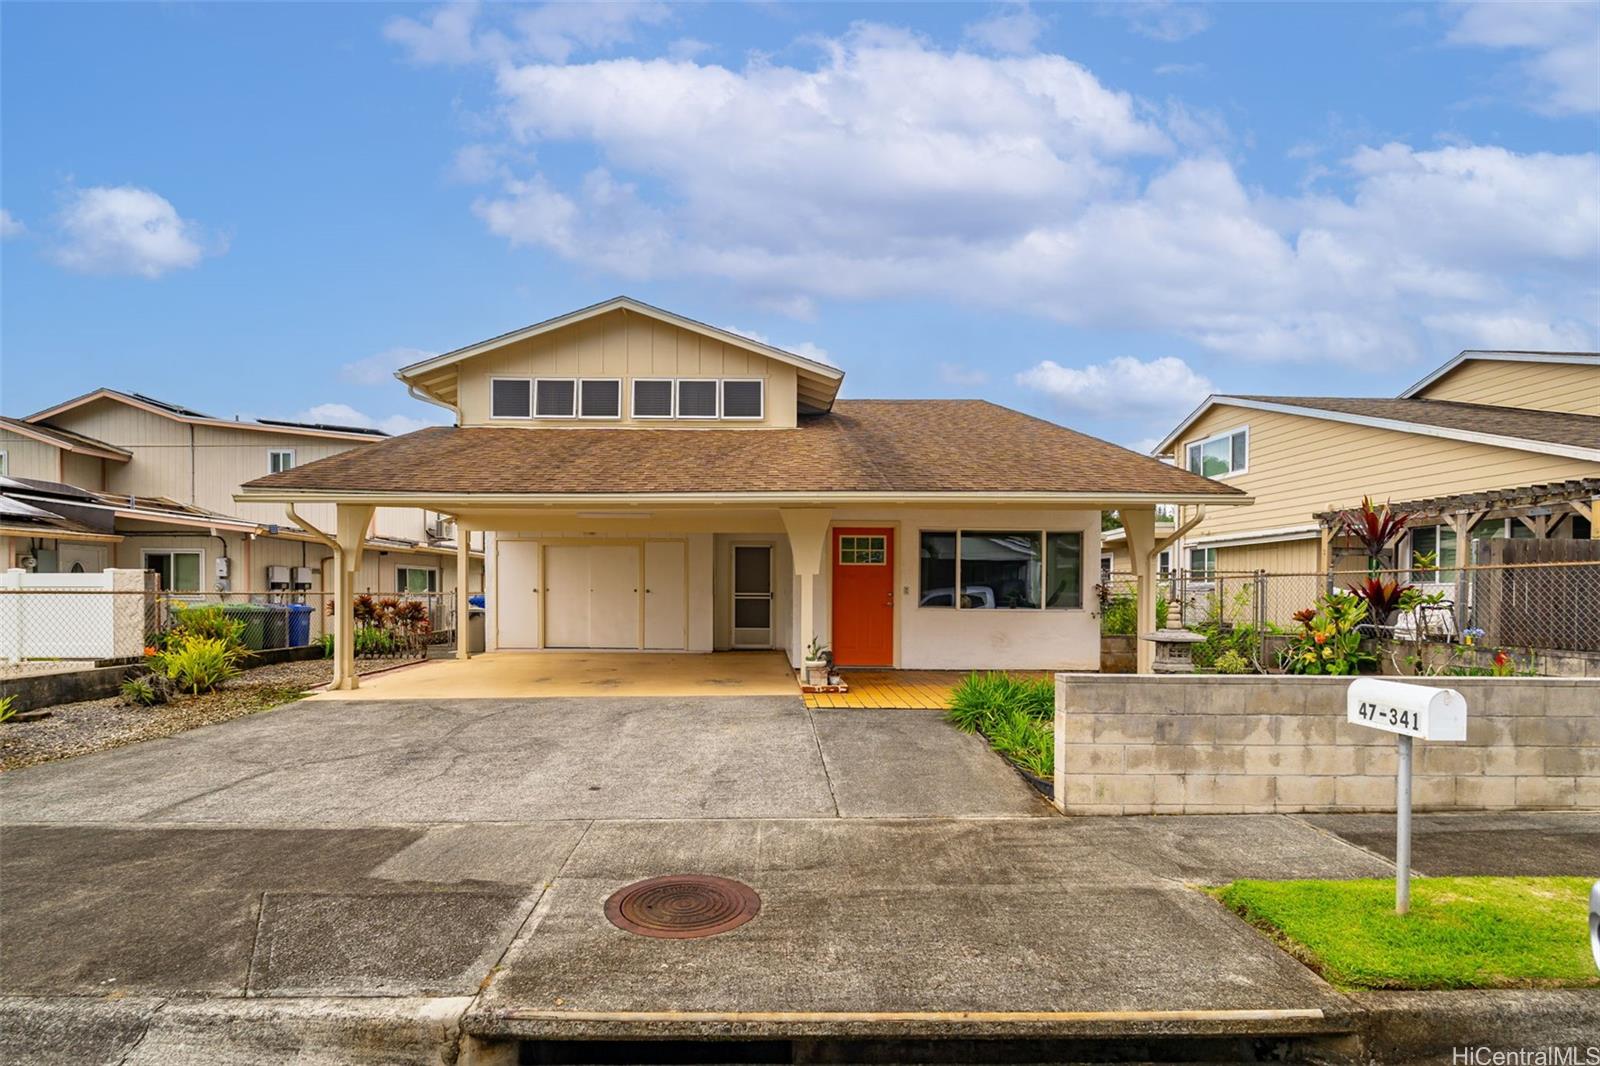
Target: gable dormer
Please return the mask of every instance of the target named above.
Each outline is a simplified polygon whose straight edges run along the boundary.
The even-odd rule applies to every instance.
[[[723,429],[793,428],[799,414],[829,411],[844,376],[840,369],[622,296],[403,368],[396,375],[416,394],[455,411],[461,426],[584,427]]]

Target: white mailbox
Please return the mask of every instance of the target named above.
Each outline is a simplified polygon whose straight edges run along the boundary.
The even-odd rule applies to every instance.
[[[1465,699],[1456,690],[1370,678],[1359,678],[1350,684],[1347,696],[1347,719],[1349,723],[1428,740],[1461,742],[1466,740],[1467,705]]]

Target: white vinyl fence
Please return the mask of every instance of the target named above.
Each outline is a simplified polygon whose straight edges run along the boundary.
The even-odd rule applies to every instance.
[[[35,574],[15,568],[0,574],[0,660],[13,663],[30,659],[60,659],[91,660],[141,656],[146,641],[147,573],[141,570],[108,570],[98,573]]]

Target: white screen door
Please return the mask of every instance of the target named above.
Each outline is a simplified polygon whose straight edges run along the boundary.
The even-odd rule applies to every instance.
[[[732,645],[736,648],[771,648],[772,644],[773,587],[771,545],[734,545],[732,563],[733,580],[732,627]]]

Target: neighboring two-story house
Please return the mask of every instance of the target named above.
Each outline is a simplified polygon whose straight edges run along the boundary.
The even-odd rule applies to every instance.
[[[20,419],[0,417],[0,474],[5,475],[5,512],[0,514],[0,551],[6,564],[46,572],[96,572],[113,567],[156,571],[162,588],[177,593],[322,593],[329,554],[326,546],[288,520],[282,506],[234,502],[241,483],[386,439],[382,431],[340,426],[221,419],[145,396],[102,388]],[[377,509],[366,532],[371,550],[355,588],[376,594],[444,592],[455,588],[456,547],[449,519],[413,507]],[[332,521],[332,507],[309,505],[306,519]],[[481,555],[474,559],[469,587],[481,590]]]
[[[1097,668],[1099,633],[1092,590],[1100,562],[1100,511],[1115,507],[1148,544],[1157,503],[1248,504],[1238,489],[989,402],[962,400],[840,400],[842,369],[621,297],[405,367],[397,375],[412,391],[455,410],[458,423],[383,441],[245,483],[238,497],[244,505],[334,506],[337,516],[327,528],[354,569],[367,553],[352,537],[374,507],[409,506],[451,514],[461,526],[487,531],[489,649],[711,650],[781,648],[797,666],[814,642],[831,647],[838,664],[912,668]]]
[[[1430,578],[1453,568],[1470,540],[1513,538],[1583,539],[1597,536],[1594,508],[1600,493],[1600,354],[1508,351],[1464,351],[1395,398],[1211,395],[1162,440],[1155,453],[1187,469],[1244,490],[1256,501],[1247,509],[1212,509],[1184,536],[1178,565],[1194,576],[1262,570],[1280,574],[1315,574],[1341,562],[1349,546],[1338,539],[1338,512],[1359,506],[1364,495],[1411,514],[1409,530],[1396,546],[1395,565],[1409,568],[1414,554],[1427,553],[1436,562]],[[1194,515],[1185,507],[1180,524]]]

